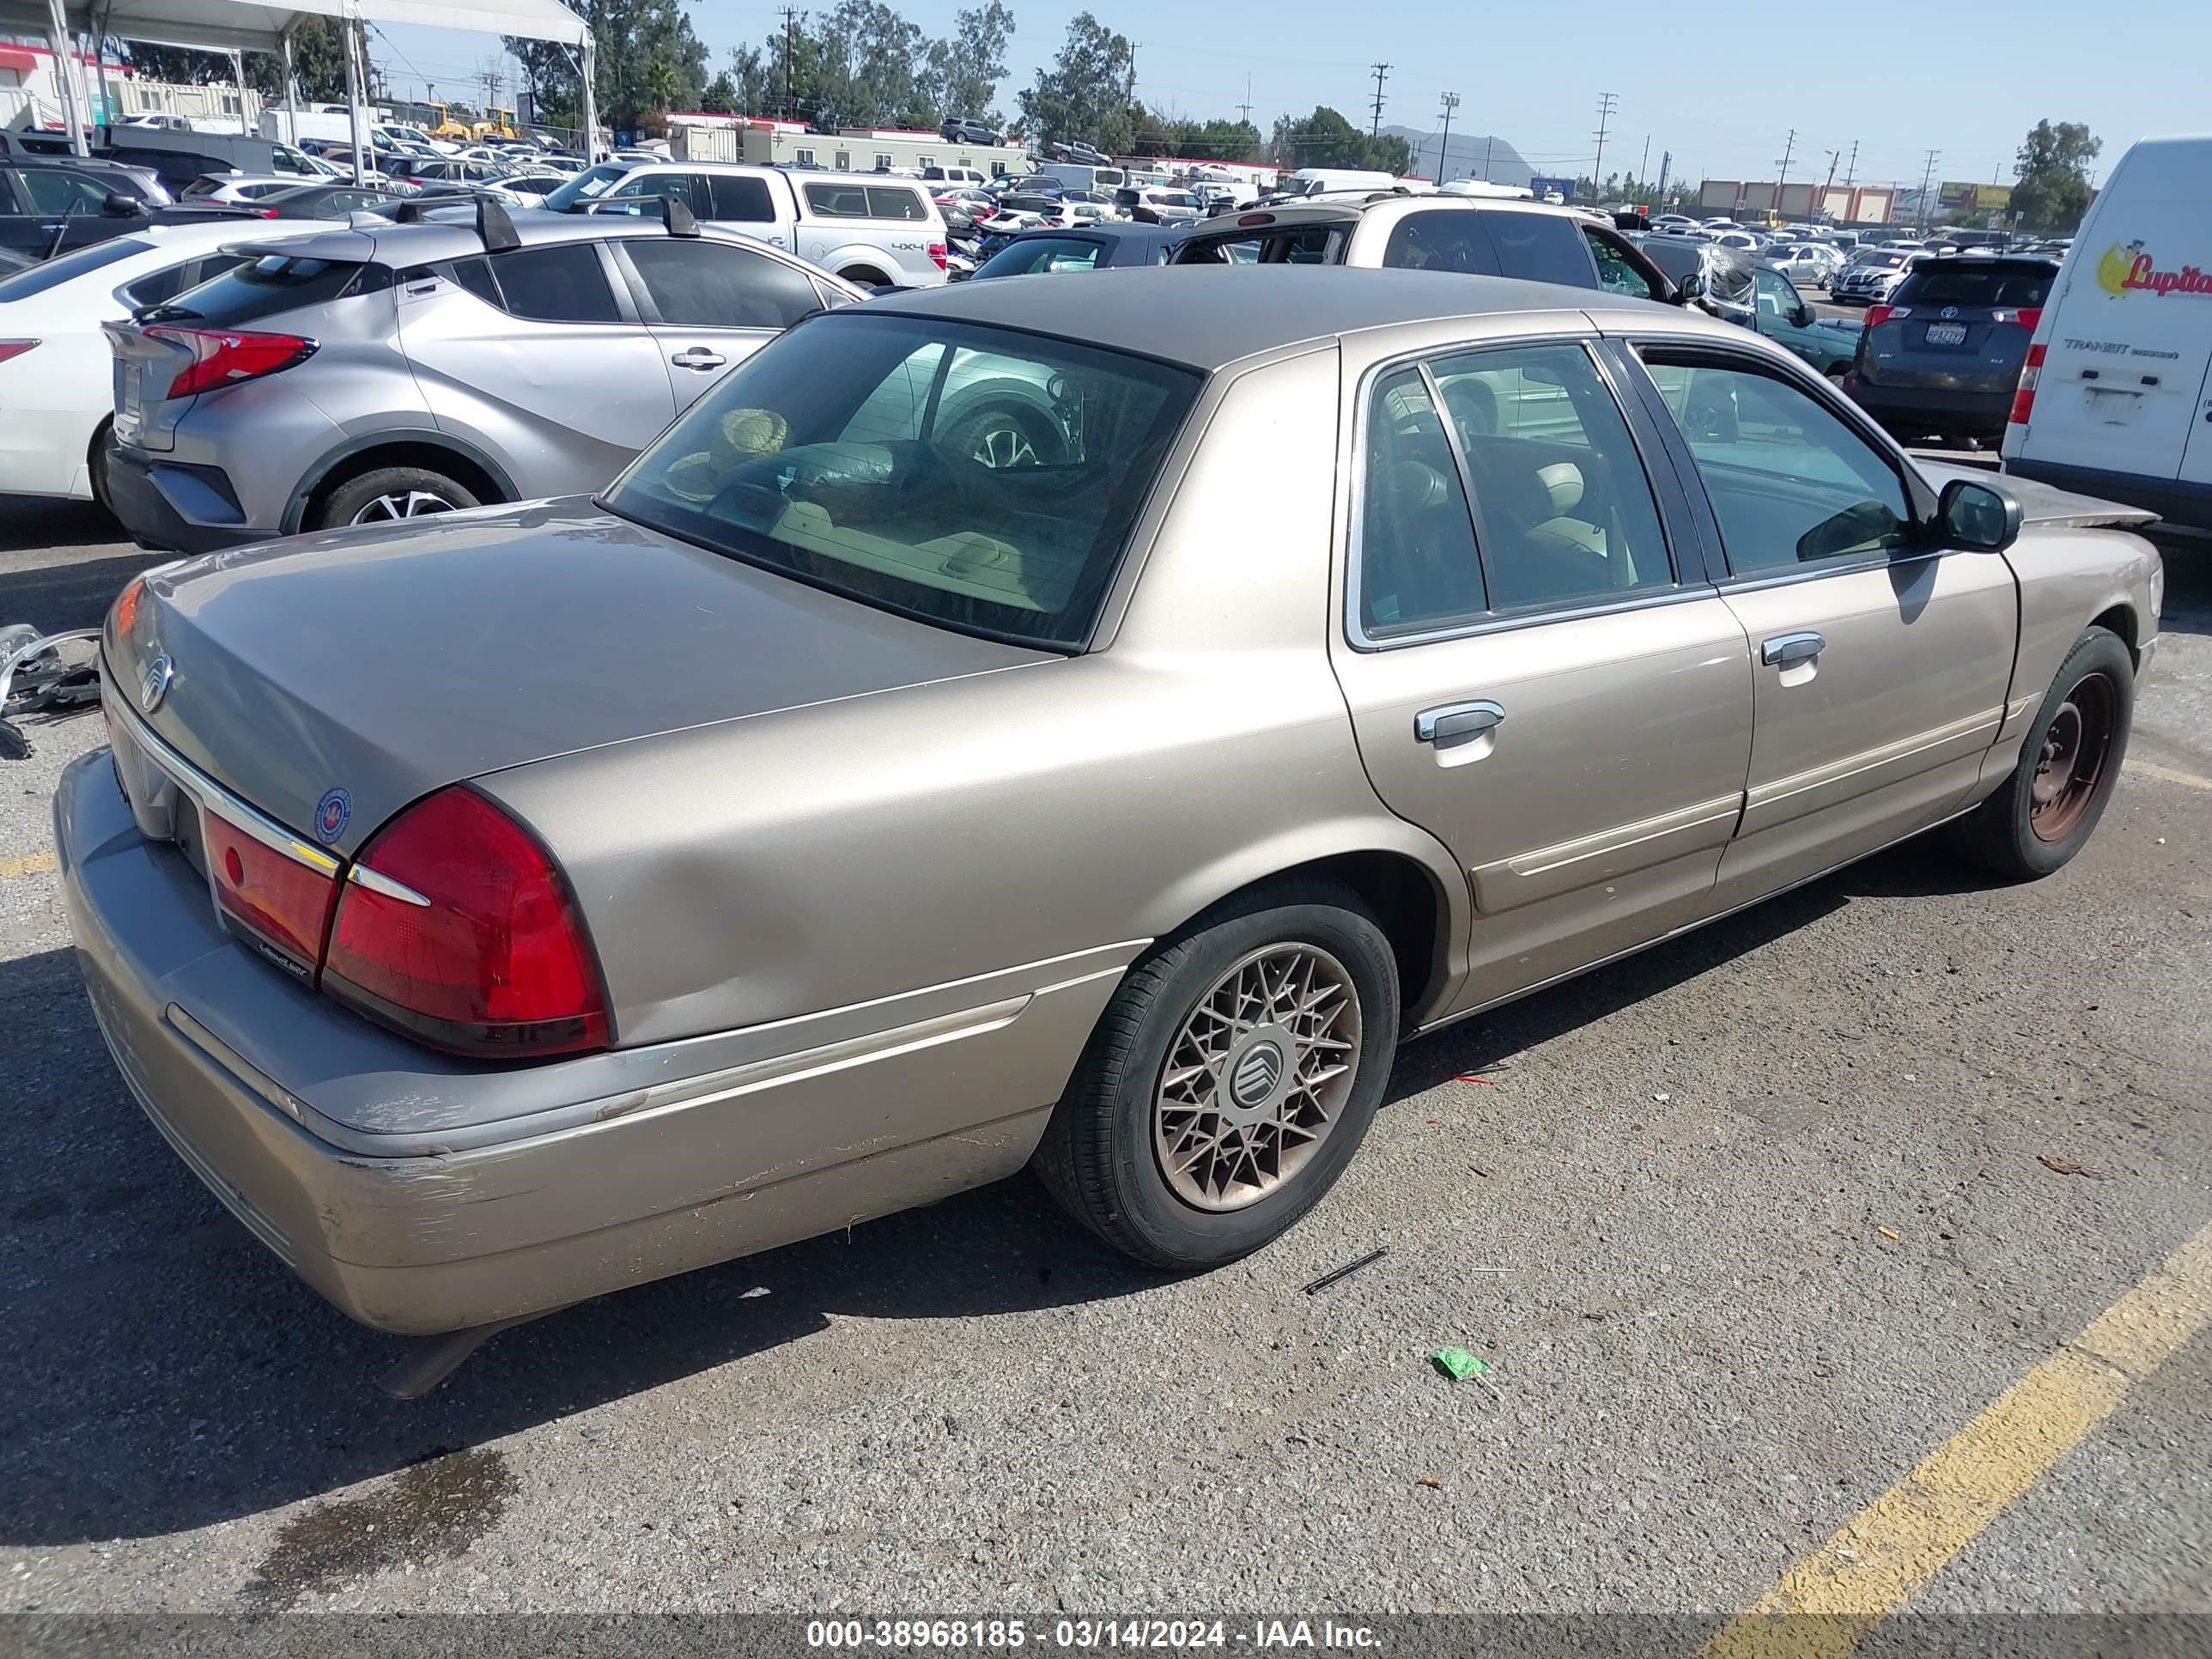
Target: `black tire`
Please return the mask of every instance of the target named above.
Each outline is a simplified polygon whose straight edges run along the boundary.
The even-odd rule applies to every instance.
[[[88,469],[89,485],[95,503],[112,517],[115,516],[110,489],[108,449],[112,436],[112,419],[102,422],[94,434],[88,458]]]
[[[1176,1271],[1203,1270],[1233,1261],[1270,1243],[1301,1218],[1329,1190],[1358,1148],[1387,1085],[1399,1037],[1400,994],[1395,958],[1385,933],[1358,895],[1337,883],[1297,880],[1256,891],[1200,916],[1179,937],[1158,945],[1132,970],[1101,1018],[1033,1159],[1033,1168],[1060,1204],[1103,1240],[1144,1263]],[[1215,983],[1255,952],[1275,945],[1316,947],[1343,969],[1357,1000],[1358,1058],[1330,1128],[1296,1169],[1265,1194],[1235,1208],[1204,1210],[1176,1193],[1156,1150],[1154,1107],[1174,1044]],[[1246,1069],[1224,1064],[1217,1076],[1223,1080]]]
[[[1963,855],[1999,874],[2018,879],[2035,879],[2053,873],[2073,858],[2093,835],[2118,781],[2131,726],[2135,666],[2124,643],[2108,629],[2094,625],[2085,629],[2064,659],[2027,733],[2018,765],[1990,797],[1951,827],[1952,843]],[[2063,780],[2056,779],[2054,769],[2071,753],[2067,778],[2086,786],[2050,799]],[[2084,781],[2082,757],[2094,747],[2094,774]]]
[[[362,522],[394,522],[404,517],[433,516],[437,513],[479,506],[478,495],[466,485],[445,474],[413,465],[376,468],[348,480],[325,493],[310,517],[309,528],[331,528]],[[382,501],[420,509],[376,513],[372,510]]]
[[[854,267],[837,273],[842,279],[862,287],[877,287],[891,285],[891,279],[880,271],[866,267]]]

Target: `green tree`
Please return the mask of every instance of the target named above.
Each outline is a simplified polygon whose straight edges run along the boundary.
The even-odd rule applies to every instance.
[[[1000,0],[988,0],[985,6],[957,13],[951,36],[928,43],[927,82],[939,118],[956,116],[983,121],[995,127],[1002,125],[1002,117],[994,106],[999,87],[1007,73],[1006,52],[1015,29],[1014,15]]]
[[[727,115],[738,112],[738,89],[729,72],[724,70],[715,76],[701,93],[700,107],[702,112]]]
[[[678,0],[573,0],[592,29],[597,46],[596,92],[602,119],[616,128],[635,128],[649,110],[695,105],[707,81],[708,53]],[[524,64],[525,82],[538,119],[550,125],[569,125],[580,118],[577,70],[572,49],[557,44],[505,37],[506,49]],[[660,71],[664,64],[673,73],[673,87]],[[658,94],[667,94],[666,102],[655,103]]]
[[[1138,151],[1182,159],[1247,161],[1256,159],[1261,149],[1261,134],[1249,121],[1212,118],[1203,121],[1168,112],[1150,110],[1143,111],[1133,139]]]
[[[1035,149],[1056,142],[1084,142],[1112,154],[1131,149],[1137,125],[1128,103],[1134,80],[1134,50],[1127,38],[1103,25],[1087,10],[1070,21],[1063,46],[1050,70],[1038,70],[1034,85],[1021,91],[1018,97],[1028,143]]]
[[[1318,106],[1310,116],[1278,118],[1269,145],[1270,157],[1285,168],[1323,167],[1383,171],[1400,177],[1413,171],[1412,148],[1403,137],[1389,134],[1371,137],[1357,130],[1338,110]]]
[[[311,102],[343,101],[347,95],[343,35],[337,22],[312,16],[301,19],[294,33],[294,66],[300,99]],[[232,65],[228,53],[144,42],[112,40],[106,44],[124,58],[140,77],[178,84],[199,85],[230,82]],[[246,52],[242,60],[247,84],[260,94],[265,104],[280,104],[283,98],[282,57],[272,53]]]
[[[2088,168],[2103,148],[2084,124],[2044,120],[2031,130],[2018,152],[2011,210],[2021,224],[2052,234],[2072,234],[2078,228],[2091,200]]]

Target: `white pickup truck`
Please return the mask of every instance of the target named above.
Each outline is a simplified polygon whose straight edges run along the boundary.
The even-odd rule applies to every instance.
[[[933,286],[946,282],[946,229],[928,188],[919,181],[882,174],[853,174],[703,161],[629,162],[617,161],[592,167],[544,198],[546,210],[578,213],[658,214],[662,197],[681,199],[698,221],[773,244],[860,285]]]

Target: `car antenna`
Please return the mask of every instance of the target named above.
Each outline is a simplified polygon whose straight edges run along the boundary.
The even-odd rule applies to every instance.
[[[487,252],[496,252],[520,246],[520,239],[509,215],[496,200],[488,196],[478,196],[476,211],[476,228]]]
[[[697,220],[686,204],[673,195],[661,197],[663,222],[669,234],[678,237],[696,238],[701,234]]]

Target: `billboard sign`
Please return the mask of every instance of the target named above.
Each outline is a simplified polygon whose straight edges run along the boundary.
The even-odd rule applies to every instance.
[[[1576,181],[1572,177],[1550,177],[1531,174],[1529,187],[1537,199],[1544,199],[1549,193],[1557,192],[1565,201],[1573,201]]]

